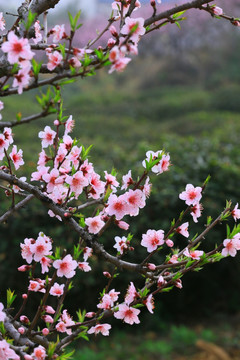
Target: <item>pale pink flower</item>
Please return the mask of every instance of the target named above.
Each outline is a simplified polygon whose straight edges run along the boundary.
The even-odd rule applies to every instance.
[[[113,247],[117,249],[118,253],[119,251],[121,255],[125,252],[124,251],[128,249],[128,246],[126,242],[127,242],[127,238],[124,236],[122,237],[116,236],[114,239],[116,243],[115,244]]]
[[[131,34],[130,39],[135,43],[137,43],[139,40],[140,36],[144,35],[146,30],[145,31],[144,24],[144,18],[134,18],[126,17],[125,19],[125,23],[121,30],[121,34],[126,35],[127,35]]]
[[[72,192],[74,192],[76,199],[82,192],[84,187],[88,186],[88,180],[84,176],[81,170],[79,170],[72,176],[67,175],[65,181],[66,183],[70,185],[71,191]]]
[[[102,333],[102,335],[107,336],[109,335],[109,330],[111,329],[111,325],[110,325],[106,323],[102,324],[97,324],[97,325],[92,327],[88,330],[88,334],[90,334],[94,333],[96,336],[98,333]]]
[[[40,260],[41,268],[42,270],[41,271],[43,275],[44,273],[49,271],[49,269],[51,266],[52,261],[51,259],[44,256],[44,258],[43,256]]]
[[[122,180],[122,185],[121,189],[123,190],[127,190],[128,187],[132,184],[133,184],[132,173],[131,175],[131,171],[130,169],[126,175],[123,175]]]
[[[55,186],[62,184],[64,182],[64,178],[60,176],[59,177],[59,172],[57,169],[53,168],[49,174],[47,173],[46,173],[42,175],[42,179],[47,183],[47,192],[49,192],[49,193],[53,191]]]
[[[43,236],[39,236],[37,240],[34,243],[30,244],[30,251],[32,252],[34,260],[37,262],[38,262],[45,256],[51,255],[52,253],[51,248],[52,250],[52,245],[50,241],[47,241],[45,237]]]
[[[113,64],[110,69],[109,72],[110,75],[113,71],[121,72],[125,69],[127,65],[131,60],[131,58],[125,57],[119,57]]]
[[[163,154],[162,158],[157,166],[158,168],[158,174],[160,174],[164,172],[169,170],[169,166],[171,165],[170,160],[170,155],[168,154],[164,155]]]
[[[0,322],[3,322],[6,316],[5,312],[3,312],[4,305],[3,307],[3,305],[0,301]]]
[[[45,290],[43,284],[41,282],[33,280],[30,280],[30,282],[28,288],[29,291],[38,292],[38,291],[41,292],[45,292]]]
[[[91,271],[91,267],[89,266],[88,262],[79,262],[78,264],[78,268],[83,271],[86,272],[87,272]]]
[[[29,265],[31,263],[33,258],[33,254],[30,248],[33,242],[35,242],[35,240],[31,238],[25,238],[23,243],[20,244],[21,250],[21,254],[22,258],[26,260]]]
[[[165,285],[166,284],[166,280],[164,279],[162,275],[160,275],[157,282],[158,287],[161,287]]]
[[[64,284],[60,285],[58,283],[54,283],[54,284],[51,288],[49,293],[53,296],[57,296],[58,297],[62,295],[63,293],[64,288]]]
[[[203,254],[205,252],[198,250],[194,250],[192,251],[187,248],[186,248],[183,253],[186,257],[189,257],[195,260],[200,260],[200,258]]]
[[[40,23],[38,19],[34,24],[35,36],[35,38],[33,38],[33,42],[36,44],[40,42],[41,40],[42,42],[42,39],[41,28]]]
[[[35,360],[45,360],[46,356],[47,356],[45,348],[43,346],[39,345],[40,346],[36,347],[31,355]]]
[[[0,360],[20,360],[20,357],[16,354],[14,350],[11,349],[9,343],[5,340],[0,340]]]
[[[101,300],[101,301],[97,306],[98,308],[106,310],[111,309],[111,307],[113,304],[113,302],[111,296],[108,294],[104,294],[104,295]]]
[[[61,62],[63,59],[62,55],[57,51],[52,52],[54,53],[47,53],[48,59],[47,67],[49,71],[53,71],[55,68],[61,64]]]
[[[60,146],[59,147],[54,161],[54,165],[57,169],[61,163],[61,167],[63,165],[66,158],[67,152],[67,151],[64,147]]]
[[[45,126],[44,131],[40,131],[38,135],[38,137],[42,139],[42,148],[46,148],[51,145],[53,145],[56,134],[57,133],[48,126]]]
[[[173,256],[169,259],[168,263],[173,264],[177,263],[178,261],[178,256],[179,255],[176,254],[172,255]]]
[[[184,223],[176,229],[176,232],[181,234],[182,235],[187,238],[189,237],[188,226],[189,228],[189,224],[190,223],[186,222]]]
[[[240,209],[238,209],[238,203],[237,203],[231,213],[231,214],[233,217],[235,221],[239,219],[240,219]]]
[[[85,221],[85,222],[88,227],[88,229],[89,233],[96,234],[100,231],[105,224],[106,223],[102,220],[100,215],[98,215],[98,216],[86,218]]]
[[[93,172],[94,174],[94,169],[92,163],[89,163],[87,158],[82,165],[81,164],[80,169],[85,177],[90,181],[92,177]],[[82,152],[82,147],[80,148],[81,150]]]
[[[199,221],[197,219],[201,216],[201,212],[203,209],[202,205],[200,203],[196,203],[191,209],[191,214],[193,218],[193,220],[195,223]]]
[[[140,310],[132,307],[130,307],[125,304],[120,304],[118,307],[118,311],[114,313],[114,317],[118,319],[122,319],[125,322],[131,325],[135,323],[138,324],[140,323],[138,316],[140,312]]]
[[[154,300],[152,294],[150,294],[147,298],[144,303],[146,306],[149,312],[153,314],[153,309],[155,308],[154,304]]]
[[[144,185],[142,190],[146,198],[148,198],[150,196],[152,185],[149,181],[151,180],[149,179],[151,178],[147,177]]]
[[[3,14],[4,13],[0,12],[0,29],[2,32],[5,28],[5,20],[3,16]]]
[[[80,157],[82,149],[82,147],[79,148],[79,147],[75,145],[76,146],[73,146],[70,152],[67,157],[68,160],[71,161],[75,168],[77,168],[79,164]],[[83,172],[81,168],[79,169]]]
[[[89,191],[89,197],[93,198],[94,199],[98,199],[104,192],[105,188],[105,184],[104,182],[100,180],[100,175],[94,172],[92,172],[91,175],[90,185],[91,187]]]
[[[130,282],[130,285],[128,287],[127,292],[125,296],[125,303],[128,305],[130,305],[135,299],[138,295],[138,294],[134,285],[133,282]]]
[[[56,324],[56,329],[57,331],[62,333],[66,331],[66,325],[63,321],[59,321],[57,325]]]
[[[65,130],[64,135],[66,135],[71,132],[72,132],[74,125],[75,121],[72,119],[72,115],[71,114],[67,120],[66,119],[65,126]]]
[[[20,166],[24,164],[23,158],[22,157],[23,151],[20,149],[21,150],[17,151],[17,146],[15,145],[13,145],[12,151],[9,155],[12,160],[16,170],[18,170]]]
[[[147,233],[142,235],[142,239],[141,244],[142,246],[146,247],[148,252],[151,252],[157,249],[158,247],[159,246],[164,244],[164,231],[162,230],[154,231],[156,230],[148,230]]]
[[[110,188],[114,191],[116,191],[116,187],[120,186],[119,185],[119,183],[116,179],[116,177],[111,174],[107,173],[107,171],[104,171],[106,183],[106,186],[110,185]]]
[[[144,194],[141,190],[137,189],[138,190],[131,190],[131,189],[123,195],[126,202],[128,206],[128,214],[131,216],[137,216],[139,213],[139,209],[144,207],[146,204],[146,199]]]
[[[45,166],[49,159],[50,161],[50,159],[46,154],[45,150],[42,150],[39,154],[39,159],[37,163],[40,166]]]
[[[12,188],[14,192],[14,193],[18,193],[24,190],[21,189],[21,188],[16,185],[13,185]],[[26,181],[26,177],[21,177],[18,179],[24,182]]]
[[[43,175],[48,174],[48,172],[50,168],[51,167],[46,167],[41,165],[37,167],[37,171],[32,173],[31,176],[31,181],[37,181],[42,180]]]
[[[67,254],[63,259],[59,260],[55,260],[53,263],[53,267],[57,269],[57,276],[60,277],[64,276],[67,278],[71,278],[75,275],[75,271],[73,271],[77,268],[78,264],[72,257],[70,254]]]
[[[119,1],[114,1],[112,4],[112,9],[117,11],[119,16],[121,15],[121,10],[122,12],[124,17],[127,13],[129,8],[129,5],[126,3],[122,3],[122,2],[118,0]]]
[[[233,239],[226,239],[223,241],[224,249],[223,249],[221,254],[224,256],[228,256],[229,255],[233,257],[235,257],[237,253],[236,247],[234,242]]]
[[[118,300],[118,295],[121,293],[114,290],[116,289],[113,289],[108,293],[111,298],[113,303]]]
[[[83,258],[85,262],[87,261],[89,257],[91,257],[93,253],[93,249],[89,247],[85,247],[83,250]]]
[[[106,209],[106,213],[111,216],[115,215],[115,216],[117,220],[121,220],[128,211],[128,206],[123,195],[120,195],[118,198],[116,194],[111,194],[109,197],[108,202],[108,206]]]
[[[13,31],[10,31],[8,35],[8,41],[4,42],[1,47],[2,51],[8,54],[8,60],[10,64],[13,64],[18,62],[20,58],[28,60],[32,59],[34,54],[31,50],[30,45],[27,38],[23,38],[19,39],[14,33]]]
[[[59,322],[56,326],[56,329],[60,332],[65,332],[69,335],[71,335],[72,331],[71,328],[67,328],[70,326],[74,325],[75,323],[71,318],[69,314],[68,315],[67,310],[63,310],[63,312],[60,318]]]
[[[181,193],[180,193],[179,197],[180,199],[185,201],[185,202],[188,206],[197,204],[200,200],[202,197],[202,193],[201,195],[202,189],[201,187],[195,187],[191,184],[187,184],[186,186],[186,190]]]
[[[50,31],[53,35],[53,41],[54,43],[58,43],[61,39],[62,40],[65,35],[65,25],[63,24],[61,25],[55,25],[53,29]]]

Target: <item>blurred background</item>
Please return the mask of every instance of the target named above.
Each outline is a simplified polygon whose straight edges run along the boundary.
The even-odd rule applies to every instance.
[[[77,123],[73,134],[86,146],[95,144],[90,154],[97,171],[117,169],[119,178],[131,168],[136,176],[141,173],[141,162],[148,149],[155,151],[163,148],[170,153],[173,166],[169,172],[157,177],[152,177],[153,192],[140,216],[129,220],[135,241],[148,229],[168,229],[172,219],[177,217],[184,207],[178,196],[188,182],[199,186],[210,173],[211,179],[203,200],[204,212],[199,224],[189,227],[192,236],[203,229],[207,216],[216,217],[225,205],[225,200],[240,201],[240,152],[239,145],[240,123],[240,29],[200,11],[186,12],[187,21],[181,22],[181,30],[174,25],[168,25],[161,30],[145,37],[140,43],[139,56],[132,59],[124,73],[108,75],[108,69],[101,70],[94,77],[78,80],[75,84],[66,85],[63,93],[66,115],[72,114]],[[143,360],[148,359],[225,359],[240,359],[240,310],[240,271],[239,256],[206,267],[198,273],[187,274],[183,279],[183,290],[175,289],[158,297],[154,316],[142,310],[141,326],[123,326],[118,322],[112,322],[114,328],[110,339],[96,339],[88,345],[84,343],[74,359],[114,360],[119,359]],[[16,274],[16,266],[22,265],[19,244],[26,237],[36,237],[39,231],[43,231],[58,243],[69,247],[77,238],[74,233],[46,215],[46,209],[35,202],[1,226],[0,261],[0,285],[2,298],[9,286],[17,292],[25,292],[27,280],[24,274]],[[49,10],[49,20],[53,25],[67,22],[66,9],[73,13],[82,8],[82,25],[75,40],[75,45],[81,47],[96,36],[96,31],[104,28],[111,11],[111,1],[89,0],[75,0],[56,5],[56,12]],[[79,308],[93,311],[100,292],[106,283],[101,270],[111,270],[108,265],[100,263],[88,276],[79,277],[66,301],[66,305],[73,316]],[[38,132],[47,124],[52,124],[53,118],[14,128],[16,144],[23,149],[28,175],[35,170],[35,161],[40,150],[40,141],[36,141]],[[19,111],[24,117],[40,110],[35,98],[37,91],[4,99],[3,120],[14,120]],[[226,237],[225,224],[207,236],[201,248],[209,250]],[[219,0],[217,5],[223,7],[225,14],[240,18],[240,4],[238,0]],[[113,236],[125,234],[111,228],[102,241],[108,250],[112,252]],[[114,285],[116,289],[125,289],[133,274],[122,274]],[[151,13],[149,2],[142,1],[143,6],[135,15]],[[7,11],[14,12],[21,1],[9,1]],[[2,214],[8,204],[8,200],[1,194],[0,210]],[[34,312],[39,297],[34,293],[29,309]],[[181,2],[165,1],[157,7],[167,8]],[[0,0],[0,11],[5,11],[6,2]],[[104,44],[110,36],[108,32],[98,45]],[[132,279],[137,286],[141,287],[141,279]],[[15,20],[9,15],[6,19],[10,25]],[[144,254],[138,250],[139,259]]]

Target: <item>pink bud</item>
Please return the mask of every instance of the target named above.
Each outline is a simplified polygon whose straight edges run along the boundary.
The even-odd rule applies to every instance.
[[[155,0],[151,0],[150,3],[153,8],[154,6],[155,8],[156,4]]]
[[[49,334],[49,330],[47,328],[43,328],[45,329],[42,329],[42,333],[45,337],[46,336]]]
[[[111,274],[108,272],[103,272],[103,275],[108,278],[111,278]]]
[[[45,306],[44,309],[47,313],[52,314],[56,313],[55,312],[55,310],[50,306]]]
[[[18,331],[20,334],[24,334],[25,333],[25,329],[23,327],[19,327],[18,330]]]
[[[239,27],[240,25],[240,21],[234,20],[232,22],[233,25]]]
[[[42,318],[46,323],[53,323],[54,320],[53,319],[50,315],[43,315]]]
[[[128,230],[129,226],[129,224],[124,221],[120,220],[122,221],[115,220],[117,221],[115,221],[118,227],[124,230]]]
[[[173,247],[174,244],[172,240],[168,239],[166,241],[166,245],[170,247]]]
[[[109,28],[109,30],[114,37],[118,37],[118,33],[114,25],[111,25]]]
[[[26,294],[22,294],[22,298],[25,299],[29,298],[28,297],[28,295]]]
[[[30,322],[27,316],[23,315],[21,316],[20,317],[20,321],[27,324]]]
[[[96,313],[94,312],[89,312],[87,313],[86,313],[85,317],[90,318],[94,317]]]
[[[148,269],[154,271],[156,269],[156,265],[152,263],[148,263],[147,265]]]
[[[223,14],[223,12],[222,8],[221,8],[217,6],[212,6],[214,7],[211,7],[212,12],[216,15],[219,16]]]
[[[27,354],[25,356],[24,354],[24,359],[27,360],[33,360],[32,356],[31,356]]]
[[[69,213],[65,212],[64,215],[64,217],[70,217],[72,215]]]
[[[55,126],[59,126],[60,124],[59,120],[55,120],[54,123]]]
[[[108,48],[110,48],[110,49],[115,45],[116,41],[112,38],[110,38],[107,43]]]
[[[23,272],[27,271],[32,267],[28,265],[23,265],[19,267],[18,266],[18,271]]]

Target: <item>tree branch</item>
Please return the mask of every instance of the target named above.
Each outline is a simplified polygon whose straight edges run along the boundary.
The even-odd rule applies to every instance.
[[[8,218],[21,208],[23,207],[35,197],[32,195],[28,195],[28,196],[17,204],[12,208],[8,210],[5,214],[0,217],[0,223],[1,223],[5,222]]]

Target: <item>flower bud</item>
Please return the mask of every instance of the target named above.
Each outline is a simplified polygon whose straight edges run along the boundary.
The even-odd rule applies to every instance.
[[[24,327],[20,327],[19,326],[18,331],[22,336],[25,332],[25,331]]]
[[[223,14],[223,12],[222,8],[221,8],[217,6],[212,6],[211,9],[214,15],[219,16]]]
[[[18,271],[22,272],[29,271],[27,270],[31,269],[32,266],[28,265],[23,265],[19,267],[18,266]]]
[[[44,307],[44,309],[47,313],[52,314],[56,313],[55,312],[55,311],[52,307],[47,305],[47,306]]]
[[[94,317],[96,313],[94,312],[89,312],[87,313],[86,313],[85,317],[90,318]]]
[[[174,244],[172,240],[168,239],[166,241],[166,245],[170,247],[173,247]]]
[[[148,269],[154,271],[156,269],[156,265],[152,263],[148,263],[147,265]]]
[[[103,275],[108,278],[111,278],[111,274],[108,272],[103,272]]]
[[[42,329],[42,333],[45,337],[46,336],[49,334],[49,330],[47,328],[43,328],[45,329]]]
[[[21,316],[20,317],[20,321],[26,324],[29,324],[30,322],[27,316],[23,315]]]
[[[60,124],[59,120],[55,120],[54,123],[55,126],[59,126]]]
[[[24,293],[23,295],[22,293],[22,297],[24,300],[28,298],[28,295]]]
[[[118,37],[118,33],[114,25],[111,25],[109,28],[110,33],[111,31],[112,36],[117,37]]]

